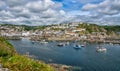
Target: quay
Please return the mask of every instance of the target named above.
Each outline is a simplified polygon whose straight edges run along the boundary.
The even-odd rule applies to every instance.
[[[25,37],[21,36],[2,36],[9,40],[21,40],[23,38],[27,38],[25,39],[29,38],[29,40],[38,41],[44,40],[49,41],[77,41],[75,40],[80,41],[84,41],[91,42],[95,43],[93,42],[102,43],[107,43],[120,44],[120,38],[116,39],[114,38],[110,39],[112,38],[98,39],[93,39],[89,38],[85,39],[82,39],[78,37],[77,38],[73,37],[69,38],[63,37],[45,37],[47,38],[39,37],[40,36],[33,38],[35,37],[29,36]]]

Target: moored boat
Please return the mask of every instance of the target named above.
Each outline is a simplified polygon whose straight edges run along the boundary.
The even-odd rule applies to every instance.
[[[56,46],[62,47],[60,46],[65,46],[65,43],[60,43]]]
[[[81,45],[81,47],[85,47],[85,45]]]
[[[36,43],[34,42],[36,41],[31,41],[32,44]]]
[[[70,43],[71,42],[66,42],[66,45],[69,45]]]
[[[73,46],[75,47],[73,48],[77,49],[81,49],[82,48],[81,45],[77,45],[79,44]]]
[[[39,43],[45,44],[49,43],[48,42],[44,40],[43,40]]]
[[[100,52],[104,52],[108,50],[104,47],[97,47],[97,50],[95,51]]]

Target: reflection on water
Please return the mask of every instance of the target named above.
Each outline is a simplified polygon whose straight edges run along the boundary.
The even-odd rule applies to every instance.
[[[120,49],[120,45],[116,44],[118,45],[102,44],[92,43],[86,44],[86,46],[81,49],[77,50],[73,49],[74,43],[70,42],[69,45],[67,45],[63,47],[60,47],[56,45],[60,43],[58,42],[50,42],[46,44],[41,44],[40,42],[36,42],[20,40],[10,40],[10,41],[15,47],[17,51],[21,54],[26,54],[24,53],[29,52],[30,55],[32,55],[36,56],[36,59],[42,60],[48,63],[50,62],[53,63],[64,64],[73,66],[78,67],[82,68],[81,69],[80,71],[120,71],[120,53],[119,55]],[[107,52],[103,52],[99,53],[96,52],[96,48],[97,46],[101,46],[101,45],[107,48]]]

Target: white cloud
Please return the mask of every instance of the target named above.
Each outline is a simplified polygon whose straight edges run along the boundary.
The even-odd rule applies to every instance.
[[[5,5],[6,6],[5,2],[1,1],[0,2],[0,10],[4,9]]]
[[[62,5],[61,3],[55,2],[51,0],[19,0],[21,1],[17,0],[3,0],[5,1],[0,1],[0,22],[3,23],[21,24],[37,25],[52,24],[63,22],[65,20],[60,21],[62,20],[59,19],[64,18],[66,17],[64,16],[66,13],[65,11],[61,9]]]
[[[93,2],[97,2],[99,0],[78,0],[82,3],[88,3]]]
[[[85,7],[84,5],[82,9],[85,10],[93,10],[97,8],[97,5],[88,3],[87,5],[86,3]]]
[[[19,24],[36,25],[56,24],[65,22],[73,22],[77,21],[77,22],[81,21],[86,22],[103,23],[110,22],[108,21],[109,19],[111,23],[116,23],[117,25],[119,21],[118,21],[120,17],[110,17],[112,16],[120,14],[120,0],[104,0],[104,1],[97,4],[93,4],[90,2],[96,2],[99,0],[79,0],[73,1],[73,0],[70,2],[69,0],[65,0],[67,1],[62,3],[64,3],[68,2],[67,4],[71,3],[72,1],[73,4],[77,4],[72,7],[73,9],[76,8],[76,9],[79,8],[79,10],[65,11],[63,9],[64,6],[63,5],[61,2],[55,2],[51,0],[1,0],[0,3],[0,23],[6,23]],[[82,11],[81,8],[77,7],[79,3],[83,3],[86,4],[82,7]],[[114,18],[116,19],[111,19]]]
[[[100,14],[110,15],[114,15],[120,13],[120,0],[106,0],[98,4],[89,4],[89,3],[84,6],[83,6],[82,10],[90,11],[94,11]]]
[[[58,12],[62,15],[65,15],[67,13],[63,10],[61,10]]]
[[[6,6],[12,7],[22,5],[25,3],[26,3],[27,0],[4,0],[4,2],[8,5]]]
[[[15,16],[9,11],[2,10],[1,12],[0,10],[0,14],[1,20],[3,18],[4,19],[6,17],[10,18]]]
[[[26,4],[26,8],[27,7],[31,10],[29,11],[37,12],[42,11],[47,9],[47,7],[45,7],[44,3],[42,1],[38,1],[36,2],[35,0],[34,2],[30,2]]]
[[[8,9],[11,11],[14,12],[22,12],[24,8],[23,6],[16,6]]]

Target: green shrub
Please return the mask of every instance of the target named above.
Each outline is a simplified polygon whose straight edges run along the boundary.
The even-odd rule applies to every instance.
[[[3,67],[10,69],[12,71],[55,71],[54,68],[53,68],[49,65],[44,63],[44,62],[33,60],[35,59],[31,59],[23,55],[21,55],[17,54],[14,48],[9,42],[4,39],[6,38],[0,37],[0,63],[2,63]]]
[[[37,61],[36,61],[25,56],[20,55],[16,55],[7,59],[3,59],[2,62],[3,62],[3,66],[8,68],[13,71],[54,71],[54,69],[48,65],[43,62]]]
[[[16,52],[13,47],[5,38],[1,37],[0,38],[0,57],[3,56],[1,57],[12,56],[16,54]]]

